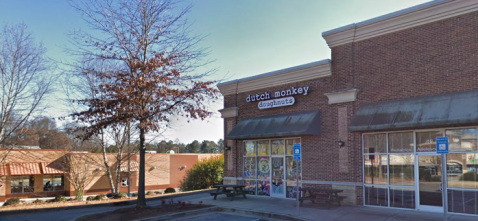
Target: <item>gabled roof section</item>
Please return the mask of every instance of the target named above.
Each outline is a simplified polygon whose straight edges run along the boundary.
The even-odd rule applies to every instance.
[[[476,11],[478,10],[478,1],[474,0],[435,0],[391,13],[367,20],[361,22],[348,25],[321,33],[323,37],[331,48],[337,46],[349,43],[353,41],[359,41],[398,31],[418,26]]]
[[[314,79],[318,78],[331,76],[331,63],[330,59],[327,59],[310,63],[270,72],[253,76],[221,83],[217,85],[222,94],[225,95],[240,93],[281,85]]]

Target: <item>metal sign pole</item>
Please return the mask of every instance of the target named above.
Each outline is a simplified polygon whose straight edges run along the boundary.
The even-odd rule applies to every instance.
[[[446,221],[447,221],[448,202],[447,197],[447,173],[446,175],[447,169],[446,158],[446,154],[441,154],[442,164],[442,194],[443,202],[444,216],[443,220]]]
[[[299,213],[299,199],[300,195],[299,186],[299,162],[301,161],[296,161],[296,181],[297,179],[296,186],[296,201],[297,213]]]

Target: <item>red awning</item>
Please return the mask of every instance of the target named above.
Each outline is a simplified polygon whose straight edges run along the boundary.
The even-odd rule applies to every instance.
[[[8,175],[7,166],[6,164],[0,164],[0,176],[4,176]]]
[[[10,175],[37,175],[42,174],[40,168],[39,163],[18,162],[11,162],[9,163],[8,163],[10,170]]]
[[[130,171],[134,172],[135,171],[139,171],[139,163],[136,161],[130,161]],[[128,162],[126,161],[127,162],[123,162],[120,167],[120,171],[123,172],[128,172]]]
[[[40,164],[44,175],[45,174],[64,174],[64,171],[60,170],[57,166],[57,168],[54,168],[52,164],[48,162],[42,162]]]

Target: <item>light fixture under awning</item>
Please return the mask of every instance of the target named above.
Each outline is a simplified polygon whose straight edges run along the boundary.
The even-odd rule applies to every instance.
[[[478,123],[478,90],[472,90],[474,91],[460,92],[430,96],[418,97],[407,99],[362,105],[354,116],[349,126],[349,131],[355,132],[360,131],[367,131],[397,129],[414,128],[437,126],[452,126]]]
[[[319,135],[321,131],[321,125],[320,110],[315,110],[313,111],[309,111],[294,113],[269,116],[245,119],[241,120],[226,137],[226,139],[236,140],[261,138],[282,137],[288,136],[311,135]]]

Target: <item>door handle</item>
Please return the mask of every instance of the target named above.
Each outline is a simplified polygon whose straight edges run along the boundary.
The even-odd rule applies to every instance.
[[[443,192],[443,184],[440,184],[439,187],[439,191],[442,192]]]

